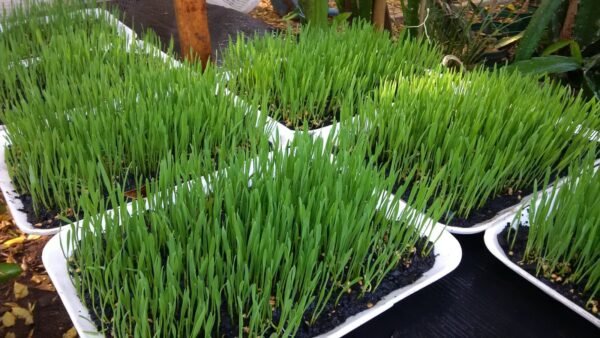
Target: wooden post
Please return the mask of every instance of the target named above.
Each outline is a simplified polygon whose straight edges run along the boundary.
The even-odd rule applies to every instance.
[[[373,5],[373,9],[372,18],[373,24],[377,30],[381,31],[384,29],[385,23],[386,0],[374,0]]]
[[[187,60],[196,62],[199,58],[202,63],[203,67],[205,67],[209,59],[211,52],[211,46],[206,7],[206,0],[174,0],[176,16],[181,52],[182,56]]]
[[[575,19],[577,15],[579,2],[578,0],[569,0],[568,8],[565,17],[560,34],[560,39],[565,40],[572,39],[574,24],[575,24]]]

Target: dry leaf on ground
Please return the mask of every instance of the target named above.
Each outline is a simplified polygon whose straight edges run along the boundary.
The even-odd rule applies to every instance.
[[[11,327],[15,325],[16,317],[10,312],[8,311],[3,314],[1,321],[3,326],[6,327]]]
[[[78,335],[76,330],[73,326],[72,328],[68,330],[68,331],[63,334],[63,338],[74,338],[78,337]]]
[[[18,307],[13,307],[11,310],[12,312],[17,318],[25,320],[25,325],[30,325],[34,323],[33,317],[32,313],[28,310],[24,308],[20,307],[16,306]]]
[[[25,235],[21,235],[21,236],[13,238],[4,242],[2,245],[3,248],[7,248],[13,245],[20,244],[22,244],[26,239]]]
[[[29,293],[28,288],[26,285],[16,282],[14,284],[14,295],[16,300],[21,299],[27,297],[27,296]]]

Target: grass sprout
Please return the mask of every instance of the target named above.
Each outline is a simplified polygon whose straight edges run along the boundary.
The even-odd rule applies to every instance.
[[[358,297],[376,289],[385,275],[413,253],[421,239],[428,221],[412,209],[399,210],[398,197],[381,204],[382,193],[394,183],[394,177],[379,174],[373,163],[365,166],[366,143],[355,147],[353,152],[340,152],[333,158],[331,144],[314,143],[307,137],[299,137],[288,150],[271,153],[264,147],[256,158],[239,156],[223,171],[206,176],[209,188],[201,186],[197,168],[202,156],[188,158],[187,162],[163,161],[160,179],[152,183],[147,203],[142,200],[134,201],[129,210],[123,199],[116,212],[88,216],[83,220],[80,238],[73,238],[70,244],[74,249],[71,262],[79,277],[75,278],[80,295],[94,300],[92,311],[102,320],[105,330],[116,336],[130,335],[155,336],[211,336],[229,334],[240,336],[294,335],[302,324],[312,325],[324,312],[327,304],[336,301],[355,286],[359,286]],[[412,202],[424,206],[428,194],[425,190]],[[441,215],[443,205],[428,211],[430,216]],[[197,175],[192,184],[186,184],[180,177],[192,177]],[[422,250],[429,253],[432,243],[426,243]],[[88,198],[84,205],[89,203],[100,198]]]
[[[600,200],[600,175],[594,166],[595,152],[591,152],[584,163],[571,166],[566,181],[562,184],[548,188],[548,179],[543,186],[544,190],[539,195],[535,194],[528,209],[528,224],[519,224],[516,229],[508,232],[509,243],[513,242],[510,249],[512,250],[518,231],[524,227],[528,229],[527,241],[523,255],[525,262],[537,264],[537,274],[559,283],[573,283],[583,286],[583,290],[589,297],[590,301],[600,295],[600,219],[600,210],[594,202]]]
[[[570,96],[567,89],[548,83],[540,83],[535,79],[499,70],[492,72],[478,70],[467,73],[446,73],[427,76],[407,75],[381,85],[374,98],[363,102],[360,107],[361,119],[349,125],[358,134],[368,133],[372,146],[370,157],[374,157],[386,171],[391,166],[400,171],[400,182],[407,180],[408,173],[417,168],[411,185],[425,184],[420,179],[442,175],[441,179],[431,180],[429,184],[436,184],[437,194],[453,200],[449,217],[467,218],[490,199],[502,194],[509,195],[543,180],[548,169],[555,176],[564,173],[570,163],[580,161],[591,145],[586,135],[573,135],[579,124],[595,130],[600,124],[600,106],[597,101],[586,101],[580,97]]]
[[[369,24],[357,23],[350,26],[335,26],[325,30],[304,25],[297,35],[291,32],[254,37],[249,41],[242,37],[230,44],[224,56],[223,66],[229,74],[229,87],[243,99],[254,104],[274,118],[283,122],[289,127],[297,129],[314,129],[343,118],[340,108],[345,102],[355,102],[368,95],[385,79],[393,77],[399,72],[424,74],[427,69],[438,69],[442,57],[438,49],[424,40],[410,38],[403,34],[394,42],[387,33],[377,32]]]
[[[50,40],[35,51],[40,61],[35,64],[35,72],[27,67],[14,67],[14,81],[6,88],[12,99],[2,113],[10,143],[7,149],[7,159],[13,180],[20,193],[30,194],[36,211],[53,210],[60,212],[75,208],[80,195],[88,190],[98,189],[105,191],[116,182],[135,191],[143,179],[158,177],[160,161],[169,155],[179,157],[194,152],[210,152],[214,163],[217,157],[226,158],[237,152],[253,151],[258,143],[266,142],[261,118],[236,106],[222,88],[218,89],[218,80],[214,67],[203,71],[196,65],[187,64],[176,69],[155,54],[149,56],[142,44],[132,43],[125,38],[101,26],[91,25],[89,31],[70,28],[50,35]],[[147,42],[155,43],[157,39],[147,38]],[[63,24],[70,23],[65,18]]]

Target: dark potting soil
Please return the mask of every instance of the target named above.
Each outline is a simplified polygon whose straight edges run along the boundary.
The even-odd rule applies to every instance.
[[[73,213],[69,215],[65,215],[58,209],[46,209],[43,205],[37,213],[36,213],[33,206],[33,201],[31,195],[27,193],[17,196],[23,205],[23,208],[18,210],[26,213],[28,222],[32,224],[35,228],[44,229],[50,229],[62,226],[68,224],[61,216],[62,215],[72,222],[78,220],[80,215]]]
[[[316,121],[305,121],[298,125],[295,125],[288,120],[281,118],[277,121],[282,124],[288,128],[294,131],[303,131],[306,124],[308,130],[313,130],[325,127],[332,125],[334,121],[339,121],[339,117],[335,116],[335,118],[330,112],[327,116],[320,120]]]
[[[32,196],[28,193],[24,193],[16,196],[23,203],[23,208],[18,209],[27,215],[27,221],[32,224],[35,228],[44,229],[51,229],[66,225],[82,218],[82,213],[73,209],[68,210],[68,212],[56,208],[50,209],[41,206],[37,213],[34,210]],[[130,175],[127,178],[125,184],[124,194],[128,200],[132,200],[136,197],[135,192],[136,183],[134,177]],[[142,195],[145,195],[145,191],[142,186]],[[107,197],[109,193],[105,193],[105,197]],[[112,208],[109,204],[108,209]],[[110,204],[112,202],[108,201],[106,202]]]
[[[466,218],[461,217],[455,214],[452,210],[440,219],[440,222],[452,226],[467,228],[479,223],[490,219],[497,215],[497,213],[507,208],[515,205],[521,202],[522,198],[534,192],[533,186],[523,189],[517,189],[510,192],[506,191],[501,194],[487,200],[482,207],[471,211],[470,216]],[[402,195],[402,200],[408,201],[413,187],[409,185]],[[392,192],[396,194],[402,183],[397,183],[392,187]]]
[[[288,128],[295,131],[301,131],[305,129],[312,130],[325,127],[331,125],[336,121],[339,121],[341,116],[339,108],[334,106],[330,95],[327,100],[324,110],[324,115],[322,119],[310,121],[311,120],[301,120],[296,126],[295,121],[291,121],[283,117],[279,118],[278,122],[284,125]],[[269,112],[269,116],[273,117],[275,110],[289,110],[289,107],[283,107],[277,98],[275,100],[267,110]]]
[[[519,189],[513,189],[509,192],[507,188],[500,194],[492,198],[488,199],[482,207],[472,211],[470,217],[464,218],[454,215],[448,223],[446,218],[442,219],[442,222],[452,226],[467,228],[479,223],[490,219],[497,215],[497,213],[505,209],[513,206],[521,202],[522,198],[534,193],[534,186],[533,185]],[[568,175],[568,168],[564,168],[561,172],[552,174],[549,182],[553,182]],[[596,151],[596,158],[600,159],[600,147]],[[561,158],[565,155],[563,150]]]
[[[344,293],[335,307],[335,297],[327,304],[317,321],[311,327],[307,324],[310,320],[315,304],[311,304],[306,311],[301,325],[295,337],[303,338],[316,336],[330,331],[343,323],[347,318],[372,307],[385,296],[398,289],[413,283],[427,271],[431,269],[435,262],[435,256],[432,249],[428,255],[421,255],[423,246],[426,242],[426,238],[422,238],[417,245],[414,253],[408,258],[409,264],[405,265],[401,262],[390,272],[386,275],[377,289],[373,292],[367,293],[360,297],[360,285],[354,285],[349,293]],[[103,331],[107,337],[111,337],[113,310],[108,304],[103,307],[99,293],[91,294],[87,288],[83,295],[86,307],[93,310],[89,312],[91,318],[98,330]],[[221,321],[219,331],[212,336],[229,337],[238,337],[238,328],[237,321],[233,321],[228,314],[226,304],[222,304],[221,313]],[[69,260],[69,273],[77,279],[76,265]],[[275,309],[273,315],[273,321],[277,324],[281,310]],[[161,252],[162,262],[166,264],[168,256]],[[102,321],[96,313],[103,313],[107,321]],[[273,332],[267,332],[264,336],[268,336]]]
[[[557,282],[544,276],[543,274],[537,275],[537,264],[524,256],[529,230],[529,226],[520,226],[516,238],[512,251],[510,248],[510,244],[507,239],[510,223],[507,223],[506,227],[498,236],[499,243],[502,248],[511,261],[518,265],[530,274],[534,276],[539,280],[582,308],[600,318],[600,312],[595,314],[586,307],[586,303],[590,298],[591,292],[584,292],[585,281],[577,283],[565,282]],[[566,280],[563,275],[560,277]],[[599,298],[594,300],[600,301]]]
[[[508,188],[504,189],[502,193],[487,199],[482,207],[472,210],[469,217],[464,218],[456,215],[455,211],[451,210],[439,220],[443,223],[452,226],[464,228],[470,227],[481,222],[489,220],[496,216],[499,212],[505,209],[516,205],[521,202],[523,198],[534,192],[534,184],[520,189]],[[549,182],[553,182],[557,179],[565,177],[568,173],[568,169],[565,169],[559,173],[551,175]],[[413,185],[409,185],[402,195],[403,201],[408,201]],[[404,182],[400,182],[395,184],[392,188],[392,192],[395,194]]]
[[[453,226],[466,228],[490,219],[497,215],[501,211],[517,204],[521,202],[522,198],[534,192],[533,186],[523,189],[518,189],[509,193],[506,191],[501,194],[487,200],[482,207],[471,211],[470,216],[465,218],[455,215],[451,218],[449,222],[446,220],[450,217],[443,218],[442,221],[446,224]]]

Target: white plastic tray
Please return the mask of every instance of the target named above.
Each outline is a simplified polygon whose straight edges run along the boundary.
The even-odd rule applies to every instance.
[[[484,234],[485,245],[491,253],[505,265],[534,285],[553,298],[557,300],[596,326],[600,328],[600,319],[589,312],[544,283],[533,275],[529,273],[509,259],[500,245],[498,240],[498,236],[506,227],[510,222],[511,226],[517,212],[514,212],[498,218]],[[528,215],[524,211],[520,221],[523,223],[528,220]]]
[[[431,229],[431,238],[438,238],[434,248],[436,259],[433,267],[427,271],[415,282],[392,292],[383,298],[372,307],[346,319],[344,323],[320,337],[341,337],[384,312],[403,299],[438,280],[453,271],[459,264],[462,257],[462,250],[457,240],[438,223],[431,225],[431,221],[422,233],[427,235]],[[80,223],[76,223],[72,226],[66,227],[50,240],[43,250],[42,257],[43,263],[80,337],[102,337],[91,320],[87,309],[78,296],[67,267],[67,261],[72,253],[72,248],[66,244],[75,231],[78,237]],[[407,206],[400,201],[401,206],[400,211]]]
[[[285,146],[291,143],[296,135],[305,132],[300,130],[298,131],[291,129],[287,127],[281,123],[269,117],[270,121],[275,124],[275,131],[282,145]],[[335,137],[337,133],[337,128],[333,134],[331,133],[334,129],[334,124],[323,127],[307,131],[308,134],[313,138],[321,138],[326,141],[330,136]],[[339,127],[339,122],[336,122],[337,126]]]
[[[334,329],[318,337],[326,337],[335,338],[342,337],[386,311],[397,303],[452,272],[459,264],[462,257],[462,250],[457,240],[447,231],[443,229],[443,225],[439,223],[435,225],[432,237],[440,236],[434,247],[434,252],[436,259],[433,267],[422,275],[418,280],[411,284],[396,290],[384,297],[371,308],[363,311],[346,319],[344,323]]]
[[[446,229],[450,232],[454,234],[464,235],[468,235],[480,233],[485,231],[507,215],[513,215],[524,205],[531,199],[533,194],[523,197],[521,201],[514,205],[500,211],[492,218],[479,223],[477,223],[469,227],[463,227],[453,226],[447,225]]]

